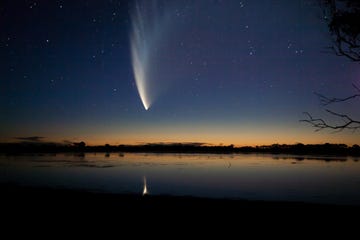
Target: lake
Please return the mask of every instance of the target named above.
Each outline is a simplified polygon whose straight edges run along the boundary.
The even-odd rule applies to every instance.
[[[85,154],[68,154],[9,156],[0,155],[0,183],[40,187],[63,188],[70,189],[117,193],[129,193],[142,194],[144,187],[144,177],[146,180],[148,193],[152,195],[196,196],[203,197],[259,200],[294,201],[360,205],[360,157],[328,157],[261,154],[160,154],[128,153],[87,153]]]

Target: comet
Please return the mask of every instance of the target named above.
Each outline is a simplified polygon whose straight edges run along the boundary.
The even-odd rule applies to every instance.
[[[136,45],[136,40],[133,40],[131,45],[132,59],[133,70],[135,79],[136,86],[141,100],[145,110],[148,110],[150,106],[150,100],[148,94],[147,96],[147,91],[146,87],[147,81],[146,77],[148,72],[147,68],[148,68],[147,60],[148,56],[140,56],[140,48],[139,50],[137,43]]]
[[[146,178],[144,175],[143,182],[144,180],[143,191],[143,196],[148,195],[146,194],[150,194],[149,193],[147,189],[147,183]]]
[[[154,77],[154,66],[157,58],[156,53],[159,38],[162,31],[162,23],[164,20],[159,11],[158,1],[154,0],[143,1],[136,1],[131,16],[132,27],[130,35],[131,58],[133,71],[136,85],[140,98],[145,110],[149,109],[152,103],[154,97],[154,93],[150,91],[150,86],[155,82],[150,79]]]
[[[173,73],[170,71],[174,66],[169,65],[169,50],[174,42],[171,38],[174,34],[174,29],[177,29],[176,24],[176,17],[181,6],[180,2],[164,0],[136,0],[130,14],[131,18],[130,43],[130,48],[132,68],[137,90],[143,106],[145,110],[149,110],[156,98],[163,94],[174,81]]]

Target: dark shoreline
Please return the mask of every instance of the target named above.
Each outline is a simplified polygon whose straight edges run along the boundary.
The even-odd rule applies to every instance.
[[[100,227],[106,229],[110,226],[115,226],[114,230],[125,230],[124,226],[141,230],[139,227],[151,228],[155,233],[166,226],[183,233],[198,232],[207,235],[213,231],[224,230],[234,233],[246,226],[256,229],[273,226],[275,230],[286,227],[298,229],[306,226],[306,231],[314,230],[319,231],[319,226],[338,228],[342,226],[348,227],[355,224],[360,212],[360,206],[338,205],[295,202],[267,201],[254,201],[237,199],[216,199],[185,196],[158,196],[135,194],[116,194],[76,190],[30,187],[7,184],[0,184],[0,191],[2,195],[0,207],[2,219],[6,219],[6,224],[10,226],[25,226],[33,230],[47,226],[57,229],[57,226],[72,226],[77,231],[93,231],[87,227],[92,226],[96,229]],[[62,231],[69,231],[68,227]]]
[[[150,211],[155,210],[163,210],[169,208],[173,210],[180,209],[191,208],[201,210],[211,209],[214,210],[243,210],[249,208],[255,209],[259,208],[264,209],[276,209],[280,210],[291,209],[360,209],[360,205],[346,205],[330,204],[286,201],[267,201],[259,200],[208,198],[203,197],[183,196],[161,195],[144,195],[133,193],[110,193],[106,192],[76,189],[58,188],[43,187],[25,186],[13,184],[0,184],[0,190],[3,196],[0,200],[8,203],[8,206],[15,206],[18,202],[23,207],[30,204],[34,206],[39,205],[45,206],[51,201],[51,204],[70,205],[67,207],[87,207],[95,203],[101,204],[106,203],[106,206],[101,207],[107,208],[126,207],[126,211],[130,209],[135,210],[139,208],[143,210],[146,209]]]
[[[312,156],[360,156],[360,146],[358,145],[348,146],[344,144],[299,144],[290,145],[286,144],[276,144],[263,146],[249,147],[251,146],[237,147],[232,145],[224,146],[210,146],[199,143],[182,143],[160,144],[126,145],[111,145],[107,144],[99,146],[87,146],[84,142],[67,145],[55,143],[31,142],[22,142],[20,143],[0,143],[0,153],[10,155],[14,155],[44,153],[90,153],[94,152],[113,153],[119,153],[123,152],[132,153],[186,153],[223,154],[235,154],[239,153],[246,154],[250,153],[271,154],[311,155]]]

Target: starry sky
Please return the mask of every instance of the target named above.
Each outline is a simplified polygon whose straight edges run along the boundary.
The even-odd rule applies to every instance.
[[[84,141],[88,144],[132,144],[152,142],[201,142],[213,144],[257,145],[277,143],[323,143],[327,142],[352,144],[359,143],[359,135],[350,131],[335,133],[329,131],[315,132],[313,128],[298,121],[304,118],[303,112],[307,111],[318,117],[328,117],[313,92],[317,91],[330,96],[347,96],[354,92],[351,83],[360,84],[360,70],[357,64],[346,59],[324,51],[331,43],[326,23],[316,0],[254,0],[250,1],[226,0],[190,0],[159,1],[148,10],[148,21],[152,20],[157,37],[147,36],[152,42],[148,47],[151,54],[149,66],[153,69],[148,84],[148,90],[152,97],[151,107],[145,111],[136,86],[131,55],[131,36],[135,1],[115,0],[85,0],[81,1],[63,0],[3,0],[0,5],[0,141],[14,141],[19,137],[41,136],[46,141]],[[334,108],[359,117],[358,105],[345,104]]]

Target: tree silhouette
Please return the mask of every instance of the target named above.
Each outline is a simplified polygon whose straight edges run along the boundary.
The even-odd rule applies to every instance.
[[[74,142],[73,145],[80,150],[83,151],[85,150],[86,145],[87,144],[83,141],[79,142]]]
[[[355,62],[360,62],[360,0],[320,0],[322,6],[324,11],[325,19],[327,21],[329,30],[333,41],[333,45],[329,49],[338,56],[342,56]],[[360,121],[354,119],[349,115],[333,111],[327,108],[326,107],[326,112],[342,122],[338,124],[330,124],[325,119],[319,118],[314,118],[310,113],[306,112],[304,113],[308,118],[300,121],[311,124],[317,131],[324,129],[331,129],[339,131],[346,129],[356,130],[360,128]],[[355,94],[342,98],[328,97],[319,93],[315,93],[319,99],[322,106],[327,106],[338,103],[350,101],[360,97],[360,87],[354,84],[352,85],[356,91]]]

